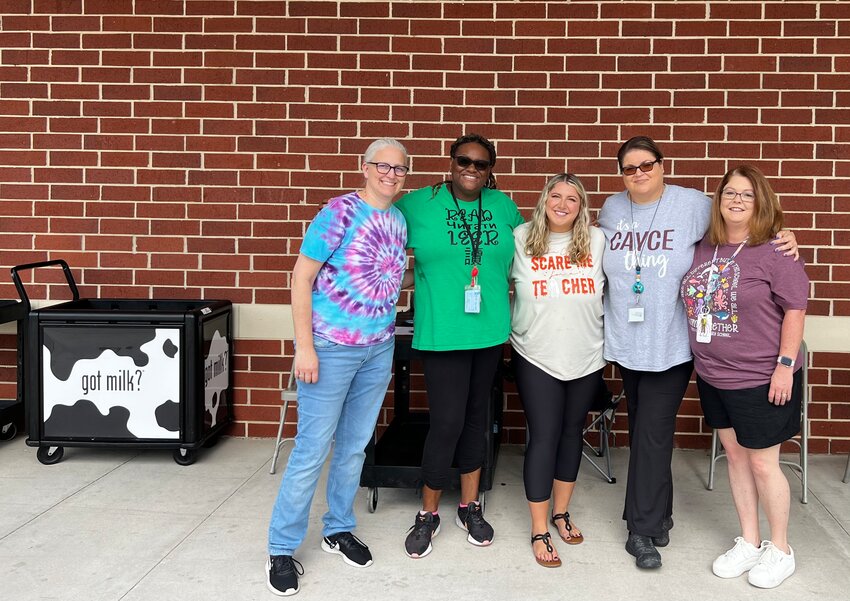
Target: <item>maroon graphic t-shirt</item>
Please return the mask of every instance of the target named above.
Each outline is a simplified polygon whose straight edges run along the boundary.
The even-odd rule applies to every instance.
[[[729,261],[739,244],[722,245],[717,250],[717,257],[711,265],[716,249],[704,238],[696,247],[692,266],[682,281],[681,294],[687,315],[689,336],[697,374],[714,387],[729,390],[749,388],[769,383],[775,368],[779,350],[781,327],[786,310],[806,310],[809,288],[809,281],[802,262],[775,252],[775,246],[768,243],[752,247],[744,246],[733,260]],[[712,334],[710,343],[696,342],[697,317],[707,302],[712,318]],[[802,358],[798,352],[795,369],[800,369]],[[717,273],[709,287],[709,280],[712,269]]]

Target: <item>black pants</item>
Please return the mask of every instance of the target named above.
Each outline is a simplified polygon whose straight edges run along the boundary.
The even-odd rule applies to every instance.
[[[430,426],[423,451],[422,475],[425,485],[434,490],[443,490],[449,486],[448,477],[454,459],[462,474],[471,473],[483,466],[486,450],[486,438],[489,434],[488,411],[495,375],[502,357],[502,345],[480,349],[449,351],[421,351],[430,413]]]
[[[671,463],[677,414],[693,370],[693,362],[689,361],[660,372],[648,372],[631,370],[618,365],[627,398],[629,424],[630,452],[627,487],[623,517],[631,533],[655,537],[662,536],[662,521],[672,515],[673,487]]]
[[[583,440],[582,434],[587,415],[601,384],[602,369],[573,380],[565,381],[555,378],[529,362],[515,351],[513,357],[518,391],[525,411],[528,433],[523,473],[526,496],[529,502],[541,502],[550,499],[554,479],[566,482],[575,482],[580,465]]]

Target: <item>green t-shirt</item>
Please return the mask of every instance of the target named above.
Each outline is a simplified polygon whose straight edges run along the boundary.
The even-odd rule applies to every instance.
[[[480,313],[466,313],[464,309],[465,288],[471,281],[472,251],[467,230],[450,192],[443,184],[434,196],[431,186],[404,195],[395,205],[406,218],[408,230],[408,247],[414,251],[414,324],[413,347],[420,350],[460,350],[484,348],[504,343],[510,334],[509,277],[513,254],[513,229],[524,221],[515,203],[502,192],[486,188],[482,190],[481,251],[478,280],[481,291]],[[458,200],[458,204],[474,236],[478,227],[478,201],[466,202]]]

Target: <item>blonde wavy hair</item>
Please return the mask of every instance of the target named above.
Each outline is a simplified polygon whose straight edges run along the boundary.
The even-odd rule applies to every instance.
[[[565,183],[574,187],[578,193],[580,201],[579,212],[573,224],[572,233],[572,239],[566,253],[573,262],[583,261],[590,256],[590,216],[586,191],[581,181],[575,174],[563,173],[554,176],[549,180],[542,191],[531,218],[529,230],[525,245],[525,251],[528,256],[539,257],[549,252],[549,226],[546,214],[546,204],[549,196],[554,187],[560,183]]]

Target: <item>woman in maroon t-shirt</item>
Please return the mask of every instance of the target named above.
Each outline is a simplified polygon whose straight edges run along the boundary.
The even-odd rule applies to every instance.
[[[760,588],[775,588],[795,571],[794,554],[786,539],[790,501],[789,484],[779,465],[780,444],[800,432],[802,386],[800,350],[809,285],[802,263],[776,252],[768,242],[782,228],[783,216],[777,198],[761,171],[746,165],[727,172],[714,195],[710,229],[697,247],[692,267],[683,280],[681,294],[685,304],[701,402],[707,424],[716,429],[728,456],[730,487],[742,530],[733,547],[713,561],[713,573],[722,578],[735,578],[749,571],[748,582]],[[771,540],[762,541],[759,531],[759,502],[769,522]]]

